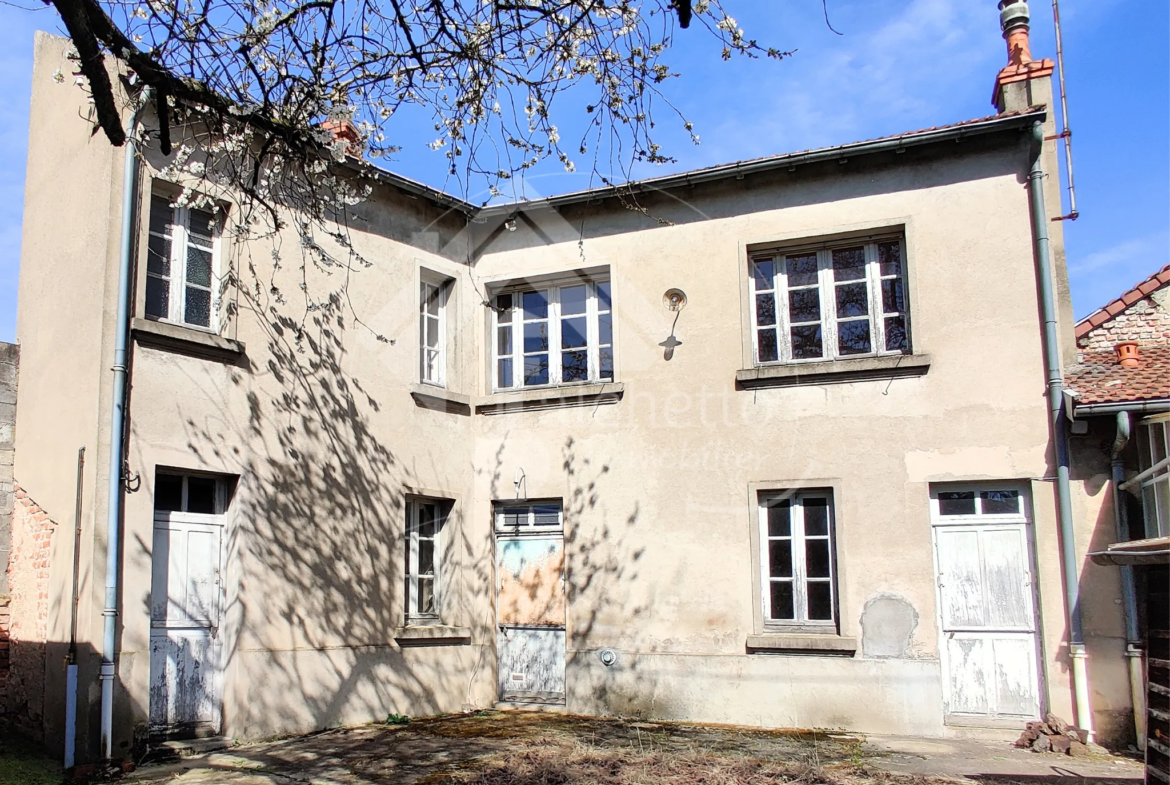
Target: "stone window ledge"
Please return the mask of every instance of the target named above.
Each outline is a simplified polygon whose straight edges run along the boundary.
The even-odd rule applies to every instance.
[[[470,396],[433,385],[416,383],[411,385],[410,393],[417,406],[427,409],[465,415],[471,415],[471,401]]]
[[[820,385],[926,375],[930,367],[931,357],[926,354],[912,354],[837,360],[831,361],[760,366],[736,371],[736,388],[742,390],[763,388]]]
[[[498,414],[512,411],[612,404],[617,402],[624,396],[624,384],[619,382],[611,382],[522,390],[485,396],[476,403],[475,410],[477,414]]]
[[[400,646],[419,645],[462,645],[470,643],[471,632],[469,627],[461,627],[442,625],[420,625],[395,628],[394,635],[395,640]]]
[[[749,652],[774,652],[852,654],[857,650],[857,642],[855,638],[841,636],[833,634],[813,634],[767,633],[747,636],[746,647]]]
[[[133,318],[131,324],[132,337],[141,345],[182,354],[219,361],[233,363],[245,354],[245,345],[241,342],[218,335],[170,323],[138,318]]]

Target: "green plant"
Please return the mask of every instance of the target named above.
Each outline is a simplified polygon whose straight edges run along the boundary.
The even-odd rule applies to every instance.
[[[385,724],[390,725],[406,725],[410,723],[410,718],[406,715],[395,713],[389,713],[385,721]]]

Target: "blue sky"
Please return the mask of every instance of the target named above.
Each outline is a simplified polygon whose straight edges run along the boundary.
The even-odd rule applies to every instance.
[[[703,143],[692,146],[677,122],[666,121],[664,139],[677,164],[639,171],[640,175],[659,174],[770,154],[848,142],[988,115],[994,74],[1006,59],[994,0],[829,0],[829,10],[840,37],[825,27],[820,0],[727,0],[726,5],[752,38],[797,54],[784,62],[723,60],[698,30],[681,31],[668,61],[683,75],[667,85],[667,96],[695,125]],[[1170,261],[1170,5],[1162,0],[1062,0],[1061,7],[1080,219],[1065,226],[1075,314],[1082,317]],[[7,106],[0,120],[0,341],[14,341],[33,30],[61,31],[51,10],[26,11],[0,4],[0,106]],[[438,187],[445,186],[443,158],[424,147],[432,137],[421,123],[407,120],[397,132],[404,151],[388,167]],[[525,181],[529,197],[574,190],[588,184],[584,175],[568,176],[552,166]],[[1050,1],[1032,0],[1034,55],[1055,56]]]

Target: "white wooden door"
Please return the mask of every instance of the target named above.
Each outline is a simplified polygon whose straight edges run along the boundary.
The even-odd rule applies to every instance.
[[[947,507],[934,498],[934,533],[941,637],[940,650],[944,673],[945,713],[949,721],[1014,720],[1039,718],[1040,704],[1037,639],[1029,551],[1029,536],[1025,499],[1016,494],[1017,513],[1007,512],[1011,503],[988,504],[981,500],[976,490],[974,500],[965,497],[961,502],[975,502],[970,512],[962,505]],[[982,512],[984,507],[995,511],[990,514]]]
[[[221,558],[223,523],[222,516],[179,512],[157,512],[154,519],[151,608],[151,664],[150,715],[152,732],[174,735],[217,735],[221,727],[221,647],[219,630],[222,608]]]

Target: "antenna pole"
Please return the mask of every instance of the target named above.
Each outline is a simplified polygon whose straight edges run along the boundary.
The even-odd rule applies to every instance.
[[[1052,4],[1055,30],[1056,53],[1059,76],[1059,87],[1061,107],[1061,117],[1063,129],[1058,136],[1063,139],[1064,144],[1067,181],[1070,203],[1070,211],[1068,215],[1063,217],[1075,221],[1079,216],[1076,205],[1071,138],[1072,134],[1069,125],[1065,76],[1060,18],[1058,0],[1052,0]]]

